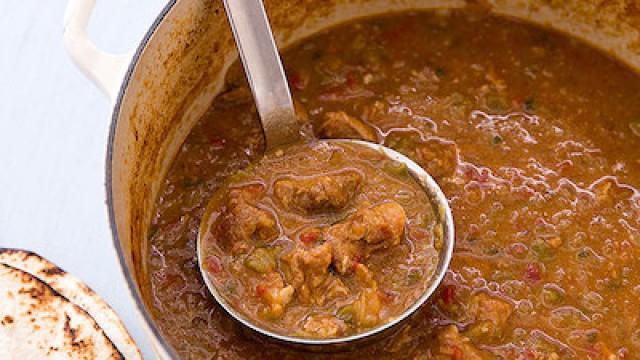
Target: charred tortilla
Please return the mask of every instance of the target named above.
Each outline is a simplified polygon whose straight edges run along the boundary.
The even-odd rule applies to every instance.
[[[92,290],[80,281],[52,263],[34,253],[22,250],[10,249],[0,249],[0,263],[8,265],[12,267],[29,273],[48,285],[55,291],[89,314],[126,359],[143,359],[138,348],[114,310]]]
[[[125,359],[97,324],[85,311],[56,292],[45,283],[28,273],[4,264],[0,264],[0,333],[0,359]]]

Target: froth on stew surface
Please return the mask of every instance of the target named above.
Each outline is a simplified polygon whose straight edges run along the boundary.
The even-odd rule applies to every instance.
[[[396,335],[349,354],[308,354],[249,338],[213,301],[199,275],[195,247],[199,223],[209,198],[228,176],[247,166],[262,153],[262,137],[250,96],[239,68],[229,75],[227,90],[219,96],[184,144],[167,177],[151,227],[146,278],[150,285],[146,298],[164,335],[184,359],[277,359],[322,358],[455,359],[634,359],[640,354],[640,229],[640,81],[636,74],[614,60],[581,43],[546,30],[500,18],[468,12],[400,14],[369,19],[332,28],[284,51],[284,61],[296,102],[317,137],[349,137],[381,142],[407,155],[432,173],[449,199],[456,225],[456,246],[451,268],[433,300]]]

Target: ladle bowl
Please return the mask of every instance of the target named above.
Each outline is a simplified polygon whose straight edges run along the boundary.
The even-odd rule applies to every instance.
[[[394,319],[364,332],[348,336],[327,339],[305,338],[283,335],[256,325],[253,321],[233,307],[218,290],[205,268],[204,236],[211,228],[210,216],[217,206],[207,206],[199,231],[197,243],[198,260],[203,279],[209,290],[219,305],[232,317],[254,333],[259,334],[269,340],[299,348],[303,350],[329,352],[347,350],[382,338],[398,329],[430,299],[443,279],[449,266],[452,257],[454,245],[454,224],[452,214],[445,195],[432,177],[420,166],[404,155],[394,150],[381,145],[365,141],[346,139],[326,139],[321,141],[333,144],[345,144],[362,146],[380,152],[390,159],[406,165],[408,172],[424,190],[432,204],[438,223],[443,225],[442,244],[436,269],[428,280],[428,285],[422,295],[400,315]]]

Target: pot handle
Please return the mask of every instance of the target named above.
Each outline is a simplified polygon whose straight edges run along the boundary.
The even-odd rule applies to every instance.
[[[123,79],[134,53],[122,54],[111,54],[98,49],[89,38],[86,31],[89,20],[95,4],[95,0],[69,0],[64,17],[64,45],[71,58],[81,71],[99,88],[108,96],[112,103],[116,100]]]

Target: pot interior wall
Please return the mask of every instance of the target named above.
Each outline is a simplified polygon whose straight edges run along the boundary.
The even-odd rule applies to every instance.
[[[221,89],[224,73],[237,56],[220,1],[202,0],[180,0],[170,5],[155,30],[140,50],[140,56],[123,88],[124,92],[114,112],[114,127],[110,173],[112,219],[117,235],[116,244],[123,260],[123,268],[129,275],[133,293],[141,300],[140,294],[148,293],[147,269],[145,264],[147,233],[158,191],[168,168],[185,137]],[[478,0],[474,1],[454,0],[329,0],[325,1],[303,0],[266,0],[266,5],[280,46],[284,47],[323,28],[355,18],[393,11],[416,9],[473,7],[541,24],[570,34],[602,49],[621,59],[635,69],[640,69],[640,7],[632,0],[607,1],[603,0]],[[139,306],[144,309],[144,301],[139,301]]]

